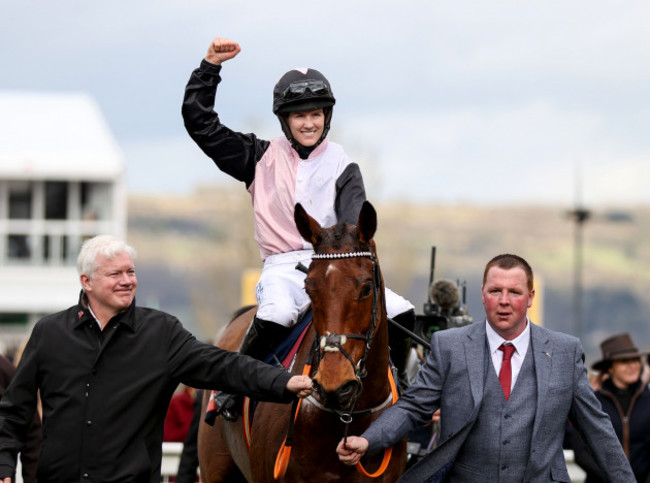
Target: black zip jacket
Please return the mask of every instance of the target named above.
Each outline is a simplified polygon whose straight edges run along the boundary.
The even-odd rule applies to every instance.
[[[638,482],[646,482],[650,475],[650,390],[639,382],[632,386],[625,392],[616,388],[610,380],[605,380],[600,390],[596,391],[596,396],[600,402],[603,410],[609,416],[617,436],[629,461]],[[584,442],[575,435],[573,443],[576,461],[587,473],[586,483],[598,483],[606,481],[591,456],[586,450]],[[625,398],[630,402],[626,413],[624,411],[619,399]]]
[[[15,375],[0,403],[0,478],[15,476],[16,453],[21,446],[25,430],[35,411],[39,389],[43,405],[43,439],[38,471],[38,482],[127,482],[158,483],[160,479],[164,418],[172,395],[179,382],[194,387],[243,393],[265,401],[290,402],[294,396],[285,387],[292,374],[248,357],[197,341],[175,317],[160,311],[135,306],[135,300],[130,308],[112,319],[103,332],[81,302],[62,312],[45,317],[36,324]]]

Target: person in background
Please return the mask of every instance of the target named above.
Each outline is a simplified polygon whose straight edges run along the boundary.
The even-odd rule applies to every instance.
[[[269,141],[229,129],[223,124],[214,109],[217,87],[220,83],[223,63],[237,56],[241,50],[240,45],[225,38],[214,38],[199,68],[193,71],[186,87],[182,110],[185,126],[190,136],[219,169],[245,184],[252,198],[255,224],[255,237],[264,266],[255,291],[259,309],[241,345],[240,352],[262,360],[285,337],[309,306],[309,298],[304,289],[305,273],[295,269],[297,262],[309,265],[314,248],[300,236],[294,220],[294,207],[298,202],[322,226],[332,226],[341,221],[356,225],[361,207],[366,198],[364,185],[359,166],[350,159],[341,146],[330,141],[327,137],[330,127],[335,100],[330,83],[322,73],[312,68],[296,68],[284,74],[273,88],[273,112],[279,120],[284,136]],[[415,319],[414,307],[410,302],[386,288],[386,303],[388,318],[413,331]],[[411,342],[399,329],[390,327],[391,360],[396,365],[402,384],[407,384],[406,367]],[[226,395],[220,393],[215,399],[218,411],[232,421],[238,416],[237,403]]]
[[[42,437],[40,416],[36,411],[29,426],[27,437],[24,446],[20,452],[20,456],[22,468],[22,477],[24,483],[35,483],[41,442]],[[6,389],[10,383],[15,373],[15,369],[13,364],[7,357],[0,355],[0,400]]]
[[[592,369],[606,375],[600,387],[595,393],[604,411],[609,417],[638,482],[646,482],[650,476],[650,391],[641,379],[642,357],[648,354],[648,351],[641,352],[636,347],[629,333],[621,333],[607,338],[601,343],[602,359],[592,365]],[[596,483],[608,481],[606,476],[596,464],[586,447],[584,437],[573,437],[573,446],[576,462],[587,474],[586,483]]]
[[[193,483],[197,481],[197,471],[199,467],[198,450],[198,436],[199,426],[201,422],[201,414],[203,391],[197,389],[195,401],[193,417],[183,446],[176,478],[176,483]]]
[[[428,421],[437,409],[441,408],[441,439],[436,449],[425,456],[400,478],[402,483],[440,482],[457,483],[570,481],[562,448],[567,416],[580,433],[588,436],[589,447],[606,476],[617,483],[632,483],[634,477],[607,415],[601,409],[588,381],[581,344],[577,338],[535,325],[526,316],[534,298],[533,272],[527,261],[517,255],[501,254],[488,261],[484,271],[481,295],[486,314],[485,322],[434,332],[431,342],[431,351],[413,383],[396,403],[381,414],[361,436],[349,436],[338,444],[337,453],[344,464],[355,465],[366,452],[375,452],[396,444],[417,426]]]
[[[43,439],[37,473],[38,482],[69,482],[73,481],[159,483],[161,476],[162,446],[165,415],[171,398],[179,383],[199,388],[224,389],[267,401],[288,402],[311,393],[311,379],[306,376],[297,376],[249,357],[198,341],[173,315],[136,305],[135,249],[113,236],[101,235],[85,241],[78,256],[77,265],[82,288],[78,303],[61,312],[44,317],[34,327],[15,375],[0,402],[0,483],[11,483],[15,475],[16,455],[22,448],[27,428],[36,410],[39,389],[43,410]]]
[[[163,442],[184,442],[190,426],[194,412],[195,395],[196,391],[193,387],[183,385],[180,391],[177,391],[172,398],[165,418]]]

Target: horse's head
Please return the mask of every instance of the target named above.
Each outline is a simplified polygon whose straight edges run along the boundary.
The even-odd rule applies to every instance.
[[[376,340],[380,323],[385,320],[385,308],[382,278],[377,262],[373,238],[377,225],[376,211],[368,201],[363,204],[356,227],[342,223],[329,228],[322,228],[318,222],[308,215],[300,204],[296,204],[295,219],[300,234],[314,246],[315,253],[305,280],[305,288],[312,301],[313,321],[319,341],[316,374],[313,379],[318,392],[328,407],[345,411],[351,409],[360,393],[367,369],[366,364],[372,345]],[[382,370],[387,366],[387,354]]]

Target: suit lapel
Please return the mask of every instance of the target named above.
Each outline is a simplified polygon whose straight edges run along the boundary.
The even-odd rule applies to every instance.
[[[546,401],[550,381],[552,358],[553,354],[552,349],[552,345],[548,336],[543,329],[531,323],[531,348],[533,352],[535,367],[537,390],[537,399],[536,412],[532,436],[534,440],[540,425]]]
[[[466,365],[475,409],[480,406],[483,396],[485,380],[485,352],[486,338],[485,321],[471,326],[472,330],[468,330],[467,337],[464,342],[464,348],[466,361]]]

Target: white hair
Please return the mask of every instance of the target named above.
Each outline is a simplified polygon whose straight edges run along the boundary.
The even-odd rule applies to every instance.
[[[136,250],[123,241],[111,235],[99,235],[85,241],[82,246],[77,261],[77,268],[79,275],[85,275],[91,279],[98,265],[97,258],[100,255],[107,259],[111,259],[118,255],[125,253],[129,254],[134,261],[136,257]]]

